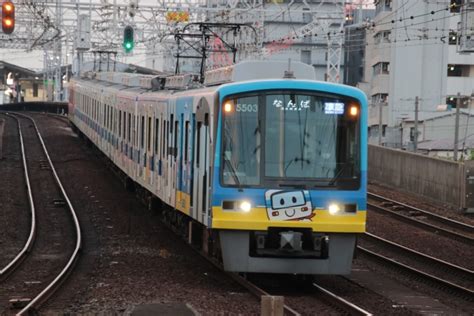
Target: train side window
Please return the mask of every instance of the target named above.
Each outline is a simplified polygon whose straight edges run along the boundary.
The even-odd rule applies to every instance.
[[[159,123],[159,119],[157,118],[155,118],[154,135],[154,151],[157,156],[158,153],[158,145]]]
[[[185,122],[184,137],[185,141],[184,142],[184,162],[187,163],[188,161],[188,143],[189,125],[189,121],[187,121]]]
[[[152,118],[150,117],[148,117],[147,134],[148,151],[151,151],[151,138],[152,122]]]
[[[145,120],[144,116],[141,116],[141,128],[140,139],[141,137],[140,142],[141,148],[144,148],[144,136],[145,136],[144,132],[145,124]]]
[[[128,141],[130,144],[131,140],[131,113],[128,113],[128,125],[127,123],[128,131]]]
[[[165,142],[166,156],[170,155],[169,154],[169,152],[167,148],[169,145],[169,141],[170,129],[171,121],[166,121],[166,133]]]
[[[164,120],[162,126],[161,144],[162,150],[162,158],[166,157],[165,156],[165,143],[166,127],[166,120]]]
[[[136,115],[133,115],[132,120],[132,144],[133,146],[137,146],[138,144],[138,135],[137,130],[138,126],[138,119]]]
[[[123,122],[122,126],[123,124],[122,138],[124,138],[125,140],[126,136],[126,113],[124,110],[123,115]]]
[[[123,111],[119,110],[119,117],[118,124],[119,122],[118,129],[118,136],[120,137],[122,136],[121,132],[122,134],[122,112]]]
[[[195,153],[196,153],[195,159],[196,163],[196,166],[199,167],[200,159],[200,144],[201,142],[200,137],[202,122],[198,122],[197,125],[197,142],[196,149]]]
[[[177,154],[177,148],[178,132],[178,121],[175,121],[174,136],[173,154],[173,155],[176,160]]]

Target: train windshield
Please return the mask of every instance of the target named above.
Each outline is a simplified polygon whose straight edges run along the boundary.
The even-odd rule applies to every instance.
[[[257,95],[239,96],[226,100],[223,105],[223,119],[222,164],[223,168],[222,183],[229,186],[302,187],[306,188],[321,187],[335,187],[343,189],[355,189],[359,187],[360,179],[360,106],[355,100],[342,97],[295,91],[281,92],[268,91]]]

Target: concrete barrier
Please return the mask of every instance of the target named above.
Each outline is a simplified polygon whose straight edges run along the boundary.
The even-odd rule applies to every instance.
[[[368,173],[369,181],[377,182],[409,192],[421,195],[440,202],[449,204],[458,208],[462,209],[466,208],[465,202],[466,190],[466,173],[464,164],[462,163],[429,157],[419,154],[372,145],[369,145],[368,156]]]

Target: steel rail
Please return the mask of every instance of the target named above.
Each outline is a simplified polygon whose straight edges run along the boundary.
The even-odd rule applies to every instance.
[[[410,211],[415,211],[421,213],[426,216],[433,218],[443,223],[466,231],[469,233],[474,233],[474,226],[469,224],[454,220],[422,209],[400,202],[391,199],[372,193],[367,193],[369,198],[377,199],[377,200],[389,202],[402,206]]]
[[[47,285],[39,294],[30,301],[28,305],[23,308],[17,315],[24,315],[28,313],[33,309],[39,306],[51,295],[59,288],[60,282],[64,280],[68,273],[72,271],[72,268],[77,259],[82,244],[82,240],[80,224],[73,206],[59,178],[48,152],[40,132],[34,119],[26,115],[16,113],[16,115],[23,117],[31,121],[35,128],[37,135],[52,171],[57,184],[60,189],[65,200],[71,212],[76,230],[76,242],[74,251],[67,263],[61,271],[52,282]]]
[[[369,237],[369,238],[381,243],[402,251],[419,259],[424,260],[437,264],[441,266],[445,269],[450,269],[455,273],[468,279],[472,279],[474,275],[474,271],[454,264],[434,257],[428,255],[409,248],[389,240],[383,238],[373,234],[366,232],[363,237]]]
[[[244,278],[236,273],[232,272],[228,272],[224,270],[222,265],[218,262],[191,244],[187,243],[188,246],[197,253],[210,263],[220,271],[224,273],[240,285],[246,289],[255,296],[259,298],[262,296],[269,296],[270,294]],[[285,313],[296,316],[302,315],[296,311],[289,306],[284,303],[283,308]],[[175,232],[166,225],[165,226],[169,229],[175,233]]]
[[[348,301],[341,297],[335,294],[315,283],[311,284],[319,291],[326,295],[326,298],[330,300],[335,306],[340,307],[345,311],[351,315],[355,315],[370,316],[373,314],[369,312]]]
[[[32,192],[25,152],[23,137],[21,130],[21,124],[17,118],[7,113],[3,113],[12,119],[16,120],[18,128],[20,140],[20,144],[22,157],[22,162],[27,190],[28,200],[30,208],[31,218],[31,223],[30,232],[27,240],[20,252],[16,255],[14,259],[9,262],[4,268],[0,270],[0,281],[5,279],[21,262],[26,256],[32,247],[34,243],[36,235],[36,212]]]
[[[373,210],[380,212],[385,213],[404,221],[418,226],[433,232],[435,232],[441,235],[461,241],[474,246],[474,238],[466,235],[443,228],[405,215],[378,205],[367,202],[367,206]]]
[[[417,269],[377,253],[360,246],[357,246],[357,248],[360,252],[378,260],[383,262],[384,264],[388,264],[400,269],[418,276],[442,286],[463,296],[467,297],[471,299],[474,297],[474,291],[470,289],[463,287],[448,281],[430,274]]]

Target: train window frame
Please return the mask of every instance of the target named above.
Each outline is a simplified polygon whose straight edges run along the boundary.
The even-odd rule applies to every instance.
[[[244,93],[229,94],[223,98],[219,105],[219,115],[221,120],[221,124],[224,125],[225,115],[222,105],[228,100],[234,100],[238,98],[258,97],[258,104],[264,104],[267,95],[282,94],[308,94],[312,96],[340,99],[347,103],[351,102],[356,104],[359,109],[362,107],[361,101],[354,97],[342,94],[319,91],[300,89],[269,89],[267,90],[261,90]],[[273,181],[268,179],[272,177],[265,176],[265,164],[260,162],[259,169],[259,184],[255,185],[251,184],[226,184],[224,181],[224,174],[223,169],[219,171],[219,184],[221,187],[236,188],[259,188],[266,187],[281,189],[279,181]],[[362,175],[360,171],[362,160],[361,150],[362,140],[362,132],[361,115],[359,115],[356,123],[358,151],[358,163],[359,173],[357,179],[356,185],[351,186],[349,189],[344,186],[322,186],[316,185],[314,188],[325,190],[360,190],[362,187]],[[265,121],[266,115],[261,113],[265,107],[259,105],[257,115],[262,122],[259,123],[262,130],[266,130]],[[309,179],[305,178],[289,178],[288,185],[295,185],[300,186]],[[223,150],[224,150],[224,137],[221,137],[220,146],[221,153],[220,156],[220,165],[223,166],[225,165]],[[265,162],[265,141],[264,139],[259,143],[263,144],[261,148],[262,152],[260,160]],[[303,185],[307,190],[314,187],[312,186]],[[311,182],[318,182],[317,178],[313,178]],[[326,181],[329,179],[320,179]]]

